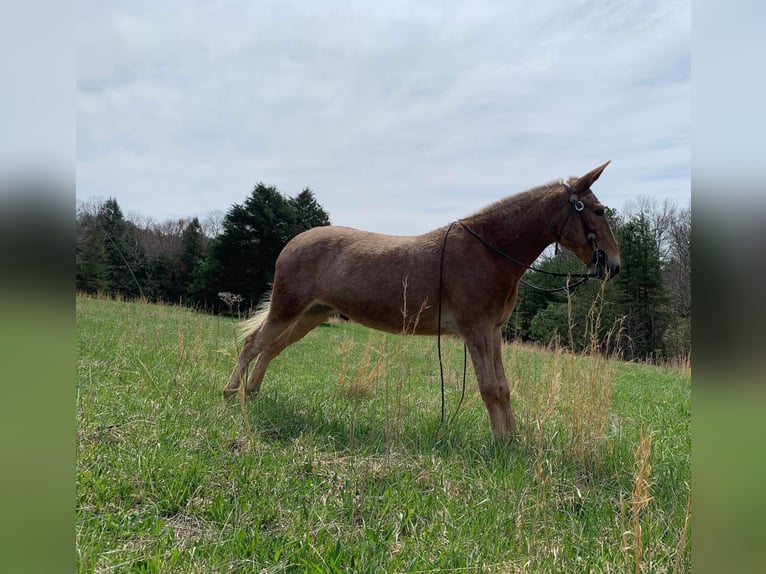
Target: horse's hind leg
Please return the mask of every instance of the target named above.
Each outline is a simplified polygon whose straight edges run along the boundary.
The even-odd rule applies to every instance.
[[[254,394],[258,392],[269,363],[287,347],[292,344],[303,338],[306,334],[326,320],[330,313],[325,313],[317,314],[309,312],[290,328],[286,330],[275,340],[270,344],[262,349],[253,370],[248,379],[245,389],[248,394]]]
[[[224,398],[228,400],[232,398],[243,384],[246,371],[250,363],[257,355],[258,351],[256,343],[261,327],[259,327],[253,332],[247,335],[233,371],[223,391]]]
[[[261,354],[263,350],[274,342],[280,336],[291,329],[298,320],[298,316],[285,320],[275,320],[270,311],[262,324],[246,336],[242,350],[239,355],[236,365],[223,392],[225,400],[233,397],[244,381],[245,374],[248,366],[252,360]]]

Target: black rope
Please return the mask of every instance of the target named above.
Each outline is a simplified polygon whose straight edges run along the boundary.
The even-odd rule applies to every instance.
[[[588,277],[583,277],[574,283],[567,282],[564,286],[555,288],[544,288],[530,283],[522,279],[518,280],[523,284],[528,287],[544,293],[570,292],[574,289],[588,280]]]
[[[451,222],[445,233],[441,249],[439,271],[438,298],[437,337],[437,350],[440,374],[441,392],[441,412],[440,425],[444,424],[445,418],[445,390],[444,373],[441,349],[441,333],[442,311],[443,287],[443,269],[448,236],[451,229],[455,222]],[[464,351],[463,372],[461,396],[454,414],[449,420],[453,420],[460,408],[464,399],[466,384],[467,356],[467,349],[464,342]]]
[[[574,277],[583,278],[587,279],[596,276],[591,273],[581,273],[577,274],[573,273],[564,273],[548,271],[531,265],[528,265],[510,256],[497,248],[485,240],[477,233],[468,226],[461,220],[456,220],[465,229],[482,243],[487,248],[499,256],[529,270],[550,276],[565,277],[569,278]]]
[[[554,288],[543,288],[529,283],[523,279],[519,281],[528,287],[542,292],[553,293],[564,291],[568,293],[592,277],[599,276],[593,273],[563,273],[549,271],[526,264],[500,250],[488,242],[461,220],[456,220],[460,225],[483,244],[487,248],[497,255],[518,265],[528,270],[551,276],[568,278],[565,286]],[[443,284],[443,270],[448,236],[455,222],[454,221],[447,227],[441,247],[439,270],[438,299],[437,336],[437,350],[440,374],[441,392],[441,412],[440,425],[445,423],[445,388],[443,363],[441,349],[441,335]],[[466,384],[467,358],[467,349],[464,341],[464,354],[462,388],[460,400],[455,411],[449,420],[452,421],[456,417],[464,399]],[[585,219],[581,217],[586,237],[593,231],[587,226]],[[562,230],[570,220],[572,210],[568,215]],[[569,282],[572,277],[579,278],[573,285]],[[577,211],[574,202],[572,211]],[[571,192],[570,188],[565,184],[566,189]],[[597,249],[594,244],[594,255]],[[558,240],[555,246],[558,247]]]
[[[543,288],[520,279],[520,282],[528,287],[542,292],[549,293],[565,292],[569,293],[575,288],[582,284],[590,278],[596,276],[594,273],[567,273],[553,272],[526,264],[500,250],[485,240],[477,233],[462,221],[458,220],[461,225],[487,248],[499,256],[529,270],[550,276],[563,277],[567,277],[567,282],[564,286],[556,288]],[[569,281],[572,277],[580,279],[574,283],[570,284]],[[567,223],[572,212],[570,211],[567,219]]]
[[[466,387],[467,358],[467,350],[464,342],[464,352],[463,371],[462,384],[461,395],[456,408],[453,414],[449,419],[448,424],[450,424],[456,417],[462,405],[464,399]],[[442,378],[442,386],[443,384],[443,376]]]
[[[441,348],[441,330],[442,314],[443,270],[447,241],[449,233],[455,222],[449,224],[445,233],[441,249],[439,269],[438,297],[437,330],[437,352],[439,364],[441,387],[441,412],[440,425],[444,423],[445,407],[445,389],[442,357]]]

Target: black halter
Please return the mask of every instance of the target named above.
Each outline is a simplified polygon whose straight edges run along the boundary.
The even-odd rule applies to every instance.
[[[568,213],[567,218],[559,231],[556,243],[556,249],[558,248],[563,232],[571,217],[572,213],[576,213],[580,219],[585,237],[592,249],[592,254],[590,263],[595,266],[595,270],[587,275],[590,277],[600,277],[599,268],[605,269],[607,261],[606,253],[598,247],[596,232],[584,216],[584,205],[580,198],[568,183],[562,182],[565,188],[569,193],[569,201],[572,206],[572,210]],[[590,188],[586,194],[591,192]]]
[[[585,236],[594,251],[597,249],[596,236],[595,230],[591,226],[584,216],[584,205],[577,194],[568,183],[563,182],[564,187],[569,193],[569,201],[573,209],[568,213],[567,218],[559,231],[556,244],[560,243],[561,237],[571,217],[572,213],[576,213],[580,218]],[[586,193],[590,193],[590,189]]]

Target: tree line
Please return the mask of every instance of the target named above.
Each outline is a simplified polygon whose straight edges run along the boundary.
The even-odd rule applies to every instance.
[[[269,292],[277,256],[291,238],[307,229],[330,224],[330,217],[308,187],[295,197],[285,196],[275,188],[259,182],[242,204],[235,204],[224,214],[217,212],[201,222],[198,218],[171,220],[159,223],[139,217],[126,218],[115,198],[79,204],[76,216],[76,287],[78,291],[181,304],[217,312],[243,314],[255,306]],[[626,359],[659,359],[689,356],[691,344],[691,211],[666,202],[660,205],[644,197],[621,214],[611,209],[607,213],[621,252],[621,272],[610,282],[588,281],[570,294],[541,292],[520,283],[516,308],[504,329],[505,338],[547,344],[554,340],[579,352],[597,340],[603,351],[617,352]],[[550,271],[581,273],[583,265],[568,252],[546,253],[537,266]],[[525,282],[549,289],[562,286],[562,278],[527,272]]]
[[[218,312],[242,313],[255,306],[267,292],[273,278],[274,263],[280,251],[292,237],[312,227],[330,224],[329,217],[308,187],[295,197],[286,197],[274,187],[258,183],[242,204],[235,204],[219,219],[216,213],[203,224],[198,218],[173,220],[162,222],[131,220],[125,217],[116,199],[79,204],[76,216],[76,289],[80,292],[175,303]]]
[[[516,307],[504,330],[508,338],[547,344],[557,339],[565,347],[581,352],[597,341],[603,352],[616,353],[627,359],[657,359],[688,358],[691,350],[691,213],[689,208],[680,208],[667,201],[662,205],[644,198],[628,208],[624,215],[608,208],[606,213],[619,246],[621,258],[621,272],[609,282],[589,281],[570,294],[541,292],[521,283]],[[545,257],[538,267],[549,271],[581,273],[583,265],[570,252],[563,251]],[[563,279],[527,271],[525,282],[544,288],[561,287]]]

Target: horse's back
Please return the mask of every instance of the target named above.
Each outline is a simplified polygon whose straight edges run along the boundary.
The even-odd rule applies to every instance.
[[[392,236],[337,226],[316,227],[300,234],[290,241],[278,258],[274,286],[282,294],[290,294],[306,304],[317,302],[328,305],[362,323],[386,330],[400,329],[402,302],[406,294],[408,305],[417,309],[427,299],[430,305],[435,299],[438,280],[438,257],[434,256],[433,241],[427,236]]]
[[[393,265],[409,259],[419,259],[428,254],[433,246],[429,234],[418,236],[396,236],[370,232],[342,226],[324,226],[310,229],[298,235],[287,244],[278,260],[278,265],[292,258],[299,258],[303,264],[312,261],[321,264],[344,259],[353,259],[355,264],[363,264],[367,262],[378,264],[380,257],[394,258]]]

